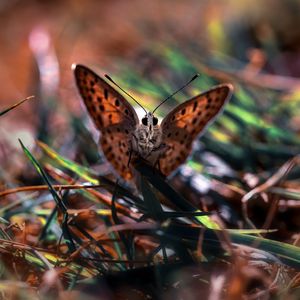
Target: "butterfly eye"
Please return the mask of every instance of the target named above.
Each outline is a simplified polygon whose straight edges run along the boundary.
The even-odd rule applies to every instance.
[[[153,120],[153,124],[154,126],[158,124],[158,118],[154,117]]]
[[[148,120],[145,116],[145,118],[142,118],[142,124],[146,126],[148,125]]]

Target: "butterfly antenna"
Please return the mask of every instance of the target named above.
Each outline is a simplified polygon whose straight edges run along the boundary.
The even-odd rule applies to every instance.
[[[180,91],[182,90],[198,77],[200,76],[199,74],[195,74],[189,81],[180,88],[177,90],[172,94],[165,99],[154,109],[152,113],[154,114],[155,111],[163,104],[169,99],[171,98]]]
[[[128,96],[138,104],[145,112],[147,115],[147,112],[143,106],[132,96],[117,84],[111,77],[106,74],[104,75],[105,77],[106,78],[116,86]]]

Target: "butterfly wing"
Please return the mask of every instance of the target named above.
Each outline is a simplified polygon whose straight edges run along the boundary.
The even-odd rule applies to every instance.
[[[81,65],[76,65],[74,69],[75,76],[78,89],[86,107],[96,126],[101,132],[100,142],[103,152],[108,160],[120,175],[126,179],[130,179],[132,177],[132,173],[127,166],[129,155],[129,147],[131,140],[131,135],[136,128],[139,122],[138,116],[133,108],[127,100],[93,71],[86,67]]]
[[[205,128],[208,124],[212,122],[232,95],[233,86],[229,84],[222,84],[211,89],[179,105],[164,118],[161,124],[163,140],[167,147],[167,150],[159,160],[161,172],[167,176],[186,160],[191,151],[193,141]]]

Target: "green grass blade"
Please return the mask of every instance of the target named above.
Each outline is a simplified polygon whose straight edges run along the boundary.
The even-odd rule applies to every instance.
[[[96,175],[91,173],[90,169],[89,169],[78,164],[72,161],[67,159],[60,155],[44,143],[39,141],[37,143],[48,156],[56,161],[62,166],[72,171],[79,176],[84,179],[94,184],[99,184],[98,179],[95,179]]]
[[[76,249],[70,234],[67,223],[68,216],[67,209],[63,201],[52,186],[51,182],[46,173],[43,169],[38,162],[30,152],[24,145],[20,139],[19,140],[19,141],[23,150],[25,154],[33,165],[34,167],[43,179],[48,186],[50,192],[58,207],[64,215],[62,227],[63,234],[70,251],[74,252]]]

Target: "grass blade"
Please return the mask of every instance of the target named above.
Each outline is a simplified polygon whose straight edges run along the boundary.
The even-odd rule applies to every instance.
[[[14,109],[26,101],[30,99],[34,98],[34,96],[31,96],[27,97],[24,99],[16,103],[0,112],[0,117],[5,114]]]

